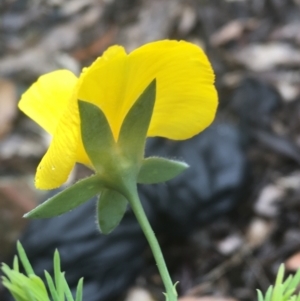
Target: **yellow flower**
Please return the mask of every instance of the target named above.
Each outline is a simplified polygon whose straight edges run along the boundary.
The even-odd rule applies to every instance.
[[[49,149],[38,166],[36,177],[36,187],[42,189],[53,189],[63,184],[77,161],[93,168],[83,146],[80,129],[80,121],[78,109],[78,100],[83,100],[94,104],[100,107],[106,116],[116,141],[123,121],[127,113],[139,96],[154,78],[157,82],[156,101],[147,136],[158,136],[178,140],[188,139],[206,128],[214,118],[217,106],[217,95],[214,85],[214,73],[206,56],[199,47],[188,42],[165,40],[147,44],[127,54],[122,46],[112,46],[89,67],[84,69],[79,78],[67,70],[58,70],[42,76],[24,93],[19,104],[20,109],[53,136]]]

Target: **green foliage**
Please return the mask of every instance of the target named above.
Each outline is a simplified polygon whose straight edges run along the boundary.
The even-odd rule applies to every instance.
[[[300,283],[300,268],[294,276],[291,275],[284,281],[283,282],[285,269],[283,264],[282,263],[278,271],[276,280],[274,286],[270,286],[267,291],[264,297],[263,294],[260,290],[257,290],[258,300],[259,301],[300,301],[300,295],[299,291],[297,294],[297,289]]]
[[[47,271],[45,271],[46,282],[47,282],[49,293],[42,279],[35,275],[24,250],[20,242],[17,242],[17,248],[19,257],[15,256],[12,269],[7,265],[3,263],[1,268],[4,275],[2,278],[2,283],[10,292],[16,301],[74,301],[72,294],[64,276],[64,272],[61,272],[60,265],[60,259],[58,251],[56,249],[54,256],[54,281]],[[80,279],[78,283],[75,301],[82,301],[82,295],[83,279]],[[23,266],[26,274],[25,275],[19,271],[19,258]],[[51,299],[49,296],[50,292]]]

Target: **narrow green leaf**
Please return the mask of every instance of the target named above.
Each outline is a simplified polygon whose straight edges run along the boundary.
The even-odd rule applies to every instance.
[[[53,300],[54,301],[58,301],[59,299],[58,295],[55,288],[53,280],[49,273],[46,271],[44,271],[46,280],[47,282],[50,293]]]
[[[275,284],[274,288],[275,287],[283,283],[284,271],[285,271],[284,264],[281,264],[277,273],[276,282],[275,280]]]
[[[286,280],[285,280],[283,284],[283,288],[284,292],[285,292],[290,289],[289,286],[293,278],[292,274],[291,276],[290,274]]]
[[[17,249],[19,256],[19,257],[26,272],[28,276],[32,274],[35,275],[35,274],[31,265],[28,259],[24,249],[19,241],[17,243]]]
[[[269,287],[265,295],[265,300],[263,301],[271,301],[271,299],[273,292],[273,286],[272,285],[270,286]]]
[[[156,97],[156,80],[154,79],[143,92],[139,97],[130,110],[127,114],[123,122],[120,132],[118,142],[119,146],[126,158],[131,159],[135,162],[142,159],[144,154],[145,142],[153,111]]]
[[[63,191],[54,196],[32,210],[28,213],[23,216],[29,218],[48,218],[60,215],[69,211],[79,206],[90,199],[96,195],[101,191],[102,185],[100,178],[96,175],[87,178],[79,181],[73,185],[67,188]]]
[[[12,276],[13,270],[11,270],[9,266],[7,264],[3,263],[2,262],[1,269],[3,273],[3,275],[4,273],[11,282],[12,280]]]
[[[296,289],[300,283],[300,269],[298,269],[296,273],[293,277],[293,278],[288,287],[288,289]]]
[[[258,301],[264,301],[263,295],[261,291],[257,289],[257,297]]]
[[[289,299],[293,294],[295,290],[293,289],[289,289],[291,290],[286,290],[288,291],[284,292],[283,297],[279,300],[281,301],[285,301]]]
[[[27,286],[30,290],[31,294],[33,295],[35,299],[40,300],[49,300],[48,293],[44,283],[41,279],[41,278],[35,275],[30,275],[28,276],[30,283],[29,281],[29,285]]]
[[[102,170],[103,166],[107,160],[112,160],[111,152],[115,147],[115,143],[113,135],[108,122],[105,115],[100,108],[90,103],[82,101],[78,101],[80,115],[81,121],[81,126],[82,140],[86,151],[96,170],[98,171]]]
[[[13,270],[17,271],[18,273],[19,271],[19,260],[17,255],[14,256],[13,265]]]
[[[58,250],[56,248],[54,255],[54,278],[55,282],[56,290],[58,297],[58,301],[64,301],[64,287],[61,270],[60,263],[60,258]]]
[[[98,222],[100,230],[103,234],[107,234],[114,230],[118,225],[122,219],[126,211],[127,206],[128,202],[124,196],[117,192],[109,189],[104,189],[100,196],[98,201],[97,212]]]
[[[67,282],[65,278],[65,276],[63,272],[62,276],[64,291],[64,293],[66,297],[67,301],[74,301],[71,291]]]
[[[11,294],[16,301],[27,301],[22,290],[18,287],[17,286],[10,283],[7,279],[3,279],[2,283],[4,287],[8,289]]]
[[[12,270],[6,265],[2,265],[2,269],[3,273],[7,275],[9,278],[3,277],[3,286],[7,287],[16,300],[21,301],[27,301],[31,300],[36,301],[49,301],[48,294],[45,286],[41,279],[34,274],[30,274],[28,277],[18,271]]]
[[[276,285],[275,285],[273,290],[272,299],[270,300],[274,301],[278,301],[282,300],[283,296],[283,286],[282,284],[278,284]]]
[[[23,293],[24,291],[27,299],[27,301],[39,301],[37,300],[36,300],[32,294],[30,289],[28,287],[24,286],[23,289]],[[42,301],[47,301],[45,300],[39,300]]]
[[[143,160],[142,163],[141,168],[138,175],[138,183],[145,184],[153,184],[167,181],[175,177],[187,169],[190,166],[184,162],[157,157],[150,157]]]
[[[78,283],[76,293],[76,300],[74,301],[82,301],[83,293],[83,278],[81,278]]]

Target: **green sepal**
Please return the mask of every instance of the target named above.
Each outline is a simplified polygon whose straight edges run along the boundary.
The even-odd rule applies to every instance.
[[[73,185],[67,188],[53,197],[49,199],[32,210],[24,215],[25,218],[48,218],[60,215],[69,211],[79,206],[90,199],[96,195],[100,193],[101,189],[103,188],[101,180],[97,174],[88,178],[79,181]]]
[[[122,195],[116,191],[108,189],[104,189],[101,193],[98,201],[97,208],[97,215],[98,223],[100,230],[103,234],[108,234],[114,230],[118,226],[124,215],[126,211],[128,203],[127,199]]]
[[[145,141],[152,115],[156,97],[156,80],[154,79],[143,92],[139,97],[127,114],[123,122],[119,135],[118,144],[124,156],[135,163],[139,162],[143,158],[145,145]]]
[[[98,107],[90,103],[78,100],[78,103],[81,122],[81,129],[82,139],[85,150],[93,165],[98,172],[101,172],[105,163],[109,160],[113,160],[112,151],[114,149],[115,143],[114,138],[110,127],[106,117],[102,110]]]
[[[164,182],[170,180],[186,170],[190,166],[186,163],[181,161],[173,160],[157,157],[150,157],[143,160],[138,176],[137,182],[141,184],[152,184]]]

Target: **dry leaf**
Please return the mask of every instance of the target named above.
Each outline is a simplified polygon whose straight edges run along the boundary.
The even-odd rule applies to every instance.
[[[253,44],[243,48],[233,53],[232,60],[237,62],[245,66],[250,70],[258,72],[270,70],[278,66],[294,66],[292,67],[300,66],[300,54],[298,50],[292,46],[286,43],[277,43],[273,42],[268,44]]]

